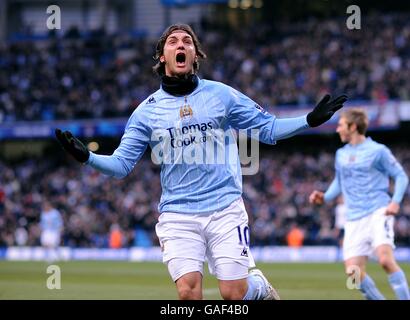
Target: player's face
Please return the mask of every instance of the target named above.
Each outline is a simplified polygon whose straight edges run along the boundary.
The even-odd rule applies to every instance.
[[[338,125],[336,131],[339,135],[342,142],[345,143],[349,143],[351,139],[353,131],[352,129],[353,129],[351,125],[350,128],[345,118],[343,117],[341,117],[338,122]]]
[[[184,31],[177,31],[169,35],[165,43],[163,54],[160,58],[160,62],[165,62],[165,72],[167,76],[179,76],[194,73],[193,65],[197,57],[194,43],[192,37]]]

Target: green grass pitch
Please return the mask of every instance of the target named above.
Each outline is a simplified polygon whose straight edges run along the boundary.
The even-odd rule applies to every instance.
[[[51,290],[46,287],[47,279],[50,275],[46,271],[48,265],[44,262],[22,262],[0,261],[0,299],[124,299],[147,300],[170,300],[177,299],[175,286],[169,276],[166,267],[161,263],[77,261],[65,262],[56,262],[61,271],[61,290]],[[278,290],[282,299],[333,299],[362,299],[360,292],[356,290],[347,290],[342,263],[331,264],[301,263],[277,263],[273,264],[259,263],[258,267],[263,271],[265,275]],[[387,277],[377,264],[371,263],[368,267],[369,274],[373,277],[382,293],[389,299],[394,299],[394,295],[387,281]],[[204,281],[204,299],[220,299],[215,278],[209,274],[206,267]],[[400,264],[406,273],[410,278],[410,264]]]

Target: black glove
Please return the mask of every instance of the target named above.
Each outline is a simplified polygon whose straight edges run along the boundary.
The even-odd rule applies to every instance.
[[[336,111],[343,107],[343,103],[347,101],[347,95],[342,95],[338,97],[331,101],[330,102],[331,96],[327,93],[322,99],[316,106],[307,116],[307,121],[310,127],[315,127],[319,126],[330,119]]]
[[[89,152],[89,151],[83,143],[72,135],[72,133],[68,131],[63,132],[59,129],[55,129],[55,134],[58,140],[61,144],[64,149],[69,153],[78,161],[82,163],[86,162],[89,158],[90,153]]]

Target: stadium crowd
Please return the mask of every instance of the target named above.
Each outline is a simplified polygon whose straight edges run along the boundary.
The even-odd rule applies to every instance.
[[[201,73],[204,78],[225,82],[247,94],[263,106],[290,105],[302,105],[316,101],[324,92],[347,93],[351,99],[361,99],[383,101],[387,99],[410,99],[410,18],[408,14],[377,15],[363,18],[362,30],[348,30],[345,19],[335,19],[320,21],[314,19],[297,23],[279,23],[274,26],[258,24],[238,32],[210,26],[196,28],[209,58],[202,64]],[[124,117],[128,117],[139,103],[158,88],[158,80],[151,71],[155,43],[145,38],[134,38],[123,35],[107,35],[101,32],[87,38],[79,37],[79,33],[73,29],[63,38],[52,38],[48,41],[32,42],[16,42],[0,45],[0,123],[21,120],[37,120]]]
[[[23,245],[39,245],[40,230],[39,223],[42,202],[48,200],[59,210],[63,217],[64,225],[62,245],[74,247],[110,247],[110,233],[121,231],[121,247],[158,245],[154,229],[159,214],[156,208],[161,194],[159,172],[160,168],[152,163],[150,158],[146,155],[127,178],[120,180],[103,175],[86,166],[81,166],[69,160],[63,167],[57,158],[46,161],[42,159],[30,160],[10,166],[0,162],[0,246]],[[339,231],[335,223],[335,202],[320,208],[309,205],[308,196],[313,189],[324,190],[333,178],[334,155],[325,150],[313,153],[286,151],[276,151],[274,146],[272,150],[263,152],[263,156],[260,160],[260,168],[257,175],[244,177],[244,197],[250,220],[251,240],[252,245],[292,245],[289,234],[301,237],[299,242],[305,245],[337,245],[339,240]],[[395,222],[396,244],[410,246],[410,187]],[[391,149],[407,171],[410,172],[410,151],[404,143]]]

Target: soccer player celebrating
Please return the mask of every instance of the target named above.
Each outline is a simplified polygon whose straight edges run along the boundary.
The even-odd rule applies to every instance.
[[[188,25],[176,24],[167,28],[157,42],[154,71],[161,77],[161,87],[139,105],[128,121],[120,145],[111,156],[98,155],[88,151],[86,147],[69,132],[56,131],[56,135],[62,146],[78,160],[106,174],[121,178],[129,174],[149,144],[156,160],[161,162],[161,174],[162,194],[159,206],[160,217],[155,229],[163,251],[163,259],[174,282],[180,299],[202,299],[202,283],[203,265],[207,257],[210,271],[219,281],[219,289],[223,299],[268,300],[280,299],[277,293],[259,269],[249,269],[255,266],[249,247],[249,235],[248,218],[242,198],[242,177],[234,129],[251,130],[251,136],[265,143],[274,144],[276,140],[287,138],[307,128],[318,126],[331,118],[347,99],[344,95],[331,100],[329,95],[325,96],[309,114],[295,118],[279,119],[263,110],[259,105],[243,94],[222,83],[200,79],[196,74],[199,68],[199,59],[206,58],[196,35]]]
[[[336,152],[335,167],[336,171],[335,178],[325,193],[315,190],[309,197],[310,203],[321,205],[334,199],[342,192],[347,207],[344,239],[343,244],[343,257],[347,274],[358,280],[359,276],[354,271],[360,272],[360,289],[366,299],[380,300],[384,298],[369,275],[366,274],[365,268],[368,257],[374,252],[378,258],[380,264],[388,275],[388,279],[398,299],[410,300],[408,284],[405,275],[396,262],[393,254],[394,244],[394,215],[398,214],[401,202],[408,184],[408,177],[389,149],[384,145],[376,142],[365,136],[368,125],[367,115],[362,109],[352,108],[342,113],[337,128],[341,141],[347,144]],[[393,178],[395,182],[394,194],[391,198],[388,193],[389,187],[389,177]]]

